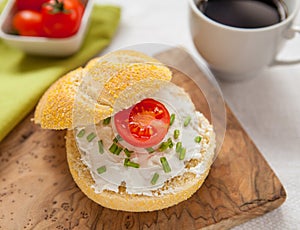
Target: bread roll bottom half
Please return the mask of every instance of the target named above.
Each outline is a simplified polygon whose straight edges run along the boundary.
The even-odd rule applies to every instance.
[[[124,166],[123,162],[129,156],[123,151],[117,155],[110,152],[109,149],[118,136],[115,131],[112,116],[110,124],[103,125],[103,121],[95,125],[88,125],[80,127],[67,131],[66,142],[67,158],[70,170],[75,182],[87,197],[104,207],[112,209],[134,212],[142,212],[160,210],[177,204],[188,199],[200,188],[208,174],[214,158],[215,140],[215,134],[212,126],[202,113],[196,110],[189,96],[182,88],[170,83],[152,96],[157,100],[165,104],[171,114],[175,114],[175,121],[170,127],[163,142],[170,141],[173,143],[166,151],[158,151],[159,146],[154,147],[151,153],[139,152],[139,150],[131,149],[123,140],[119,140],[118,145],[133,150],[129,161],[140,163],[138,168]],[[179,152],[177,148],[179,141],[186,149],[185,157],[180,159]],[[162,158],[167,159],[169,165],[170,171],[166,172],[160,160]],[[93,140],[87,140],[91,133],[96,134]],[[186,116],[190,118],[189,124],[185,125]],[[102,152],[99,154],[99,141],[101,141]],[[180,130],[180,134],[174,137],[175,130]],[[84,135],[78,135],[82,130],[86,131]],[[99,170],[103,169],[100,173]]]

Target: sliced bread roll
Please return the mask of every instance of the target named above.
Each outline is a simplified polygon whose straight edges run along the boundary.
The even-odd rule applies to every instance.
[[[200,188],[208,174],[213,160],[215,145],[215,135],[212,127],[204,116],[196,111],[197,124],[194,128],[201,136],[201,147],[195,155],[179,162],[184,166],[182,170],[177,172],[157,186],[151,187],[145,192],[135,192],[129,188],[125,182],[117,185],[117,189],[111,189],[106,185],[104,189],[96,190],[96,181],[89,164],[84,161],[84,155],[90,150],[81,150],[78,141],[76,132],[77,128],[96,125],[102,120],[115,114],[123,109],[128,108],[143,99],[153,95],[164,87],[168,87],[172,74],[169,69],[156,60],[141,53],[127,50],[129,51],[119,51],[108,54],[100,58],[95,58],[88,63],[85,68],[79,68],[65,75],[50,87],[37,105],[34,117],[34,122],[40,124],[42,128],[53,129],[68,129],[66,139],[67,158],[71,174],[79,188],[92,200],[105,207],[118,210],[137,212],[158,210],[172,206],[189,198]],[[190,100],[187,94],[182,90],[176,91],[169,89],[170,95],[177,103],[188,104]],[[185,99],[182,101],[176,101],[177,96]],[[161,90],[163,95],[169,93]]]

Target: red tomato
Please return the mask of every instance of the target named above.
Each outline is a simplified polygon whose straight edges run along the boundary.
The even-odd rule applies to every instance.
[[[134,146],[139,147],[146,148],[151,147],[161,142],[165,136],[168,130],[170,122],[170,116],[168,111],[163,104],[153,99],[147,98],[138,103],[132,107],[128,109],[122,111],[118,113],[114,116],[114,120],[116,128],[118,133],[125,141]]]
[[[39,12],[31,10],[21,10],[23,11],[19,11],[14,15],[13,20],[13,27],[17,30],[20,35],[25,36],[41,36],[43,35],[42,22],[42,16]]]
[[[84,9],[82,3],[77,0],[51,0],[42,6],[42,19],[44,31],[47,37],[60,38],[68,37],[74,35],[79,29]]]
[[[43,4],[44,3],[50,0],[17,0],[16,3],[17,9],[20,10],[33,10],[40,11]]]

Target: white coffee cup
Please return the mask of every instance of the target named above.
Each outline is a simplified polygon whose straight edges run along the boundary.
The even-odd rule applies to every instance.
[[[286,19],[276,24],[261,28],[247,29],[228,26],[217,22],[209,18],[200,11],[196,5],[197,0],[189,0],[189,21],[192,38],[195,46],[199,53],[208,64],[214,74],[219,78],[232,81],[245,79],[256,75],[266,67],[280,63],[300,63],[300,59],[291,61],[281,61],[277,60],[277,55],[282,48],[286,40],[293,38],[296,32],[300,32],[300,27],[293,25],[294,20],[299,10],[299,0],[283,0],[286,5],[288,15]]]

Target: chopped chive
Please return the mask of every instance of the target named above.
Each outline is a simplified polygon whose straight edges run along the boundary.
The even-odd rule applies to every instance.
[[[175,118],[175,114],[171,114],[170,119],[170,127],[174,122]]]
[[[81,138],[82,137],[83,137],[85,133],[85,129],[81,129],[79,133],[78,132],[77,137]]]
[[[167,157],[162,157],[161,156],[160,161],[163,167],[164,172],[167,173],[171,172],[171,169],[166,158]]]
[[[173,134],[175,140],[176,139],[178,138],[180,134],[180,130],[176,129],[174,131],[174,136]]]
[[[122,141],[124,139],[119,135],[117,135],[118,141]]]
[[[114,153],[118,150],[118,146],[114,143],[110,146],[109,151],[114,154],[116,154]]]
[[[102,154],[104,153],[103,145],[103,141],[101,139],[100,141],[99,139],[98,144],[99,153]]]
[[[103,122],[104,125],[108,125],[110,123],[111,119],[111,117],[108,117],[104,119]]]
[[[158,149],[158,151],[160,151],[161,152],[166,150],[167,148],[168,150],[169,144],[168,142],[162,142]]]
[[[127,165],[127,166],[135,168],[139,168],[141,166],[137,163],[129,161]]]
[[[129,158],[126,158],[124,161],[124,166],[136,168],[139,168],[141,166],[137,163],[133,162],[131,162]]]
[[[196,143],[200,143],[202,139],[202,137],[200,136],[196,136],[194,139],[194,140]]]
[[[114,154],[119,155],[123,149],[123,148],[119,146],[115,143],[114,143],[110,146],[109,151]]]
[[[135,151],[131,151],[126,148],[124,150],[126,156],[129,157],[131,156],[131,152],[132,153]]]
[[[186,152],[186,148],[181,148],[179,155],[179,160],[183,160],[185,158]]]
[[[114,154],[119,155],[123,149],[122,147],[116,146],[118,147],[116,151],[115,150]]]
[[[154,185],[156,184],[159,177],[159,174],[158,173],[154,173],[153,178],[152,176],[151,184]]]
[[[97,170],[98,174],[102,174],[102,173],[106,172],[106,166],[101,166],[103,167],[99,167]]]
[[[177,142],[176,147],[176,152],[179,153],[182,148],[182,143],[181,142]]]
[[[189,124],[191,120],[191,117],[189,116],[188,115],[185,119],[184,123],[184,127],[187,127]]]
[[[174,144],[173,143],[171,138],[168,138],[167,143],[168,143],[168,147],[171,148],[172,148]]]
[[[152,153],[156,151],[151,147],[145,149],[149,152],[147,153]]]
[[[88,143],[89,142],[91,142],[96,136],[97,135],[93,132],[91,133],[87,136]]]
[[[124,162],[124,166],[128,166],[127,165],[130,159],[129,158],[125,158]]]
[[[113,140],[114,143],[118,143],[118,142],[123,140],[121,136],[119,135],[117,135]]]
[[[171,138],[167,138],[169,139],[165,142],[162,142],[158,149],[158,151],[162,152],[163,151],[167,150],[168,148],[172,148],[174,144],[173,143]]]

